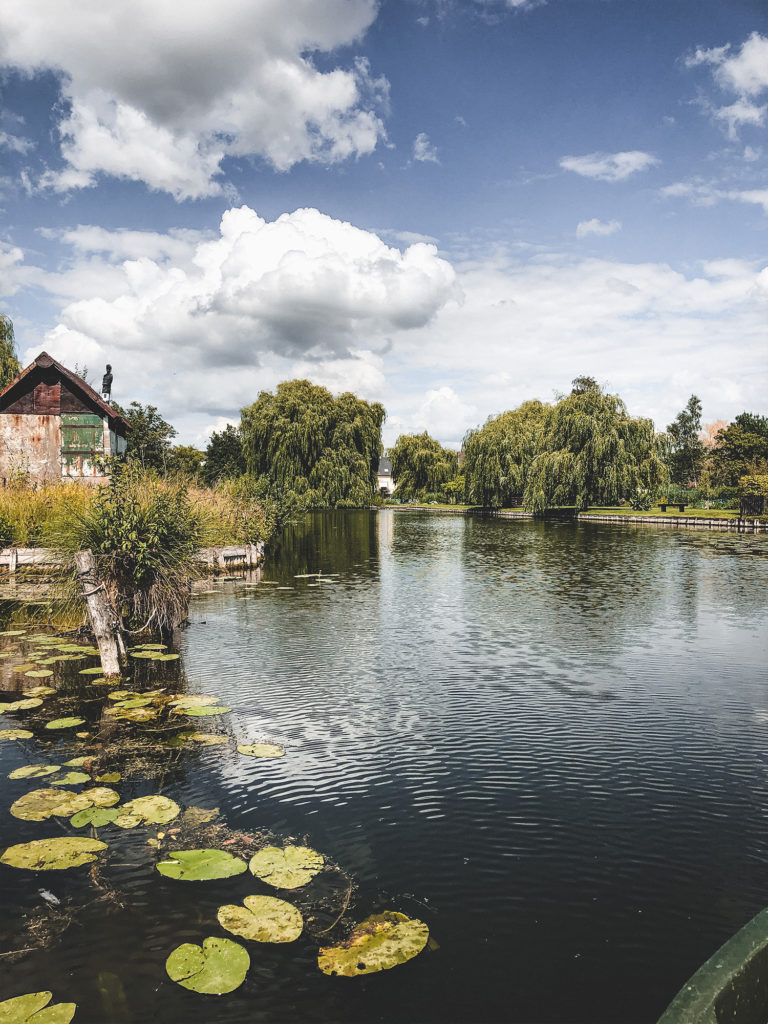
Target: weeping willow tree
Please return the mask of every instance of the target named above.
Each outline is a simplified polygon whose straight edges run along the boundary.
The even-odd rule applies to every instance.
[[[9,317],[0,313],[0,390],[6,386],[14,379],[22,369],[16,354],[13,323]]]
[[[572,392],[547,413],[539,435],[538,452],[530,467],[524,498],[525,507],[538,511],[560,506],[574,506],[580,511],[594,504],[610,505],[645,490],[651,490],[666,480],[666,468],[660,456],[652,420],[630,418],[623,402],[617,395],[605,394],[592,378],[576,378]]]
[[[416,435],[401,435],[389,453],[392,466],[392,478],[397,487],[397,496],[404,499],[413,498],[422,499],[427,495],[438,495],[442,485],[455,476],[458,471],[458,457],[456,452],[444,448],[426,432]]]
[[[268,481],[271,493],[281,496],[295,494],[309,507],[352,507],[368,504],[375,492],[378,461],[381,451],[381,428],[386,414],[380,403],[369,403],[350,393],[345,393],[336,398],[328,391],[305,380],[295,380],[279,384],[275,393],[262,392],[255,403],[242,410],[241,432],[247,472]]]
[[[524,493],[530,467],[537,452],[537,438],[549,407],[537,400],[531,400],[517,408],[488,419],[483,427],[468,434],[464,442],[465,494],[467,501],[488,507],[505,507]]]

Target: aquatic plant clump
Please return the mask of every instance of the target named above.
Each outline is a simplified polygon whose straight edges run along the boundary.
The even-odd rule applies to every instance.
[[[206,937],[201,946],[190,943],[183,943],[171,953],[166,962],[166,970],[171,980],[188,989],[199,993],[215,995],[227,994],[240,986],[244,980],[250,965],[249,953],[241,946],[231,940],[215,937]]]
[[[430,931],[425,923],[396,912],[386,912],[371,916],[356,927],[343,943],[336,946],[320,948],[317,965],[324,974],[335,976],[353,977],[389,969],[406,962],[420,953],[428,941]]]

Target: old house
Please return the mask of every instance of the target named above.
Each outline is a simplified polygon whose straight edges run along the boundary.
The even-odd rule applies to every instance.
[[[97,484],[105,481],[104,457],[124,453],[130,424],[80,377],[43,352],[0,393],[0,482],[3,486],[20,474],[36,484],[76,480]]]

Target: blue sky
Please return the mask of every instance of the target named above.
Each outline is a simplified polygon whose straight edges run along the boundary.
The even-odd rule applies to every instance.
[[[730,418],[745,408],[765,413],[768,327],[768,7],[763,0],[355,0],[218,0],[114,0],[5,0],[0,11],[0,307],[14,318],[21,357],[29,360],[43,348],[69,365],[87,364],[95,379],[112,362],[117,400],[152,402],[178,428],[180,441],[199,444],[278,380],[300,376],[385,403],[388,444],[401,432],[427,429],[445,443],[458,445],[466,429],[531,397],[550,400],[578,374],[591,374],[662,429],[695,391],[704,402],[704,421]]]

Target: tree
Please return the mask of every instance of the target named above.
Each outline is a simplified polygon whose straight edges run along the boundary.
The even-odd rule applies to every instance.
[[[740,478],[749,474],[760,474],[768,472],[768,419],[743,412],[730,424],[718,432],[710,457],[711,474],[718,484],[729,486],[736,486]]]
[[[112,407],[130,423],[131,428],[127,436],[126,460],[139,462],[143,468],[151,468],[164,472],[171,449],[171,440],[178,432],[163,419],[156,407],[149,405],[145,406],[135,401],[125,409],[116,403],[112,403]]]
[[[238,429],[229,423],[223,431],[212,433],[204,455],[204,463],[202,471],[202,479],[206,485],[212,486],[222,479],[233,479],[241,476],[245,473],[246,469],[242,438]]]
[[[465,492],[467,501],[489,507],[505,507],[524,493],[530,467],[536,454],[537,437],[549,407],[537,400],[525,402],[518,408],[488,419],[483,427],[468,434],[464,442],[464,467],[466,486]]]
[[[185,478],[191,481],[196,481],[200,476],[205,456],[203,452],[191,446],[180,445],[172,447],[166,459],[166,473]]]
[[[682,486],[692,485],[696,486],[706,453],[705,447],[700,438],[702,403],[696,395],[691,395],[686,406],[667,428],[668,441],[668,464],[671,481]]]
[[[581,387],[585,378],[577,378],[573,392],[547,411],[538,435],[537,453],[530,467],[524,498],[525,506],[537,512],[556,506],[574,506],[581,512],[592,504],[612,504],[658,486],[666,477],[665,466],[660,458],[652,420],[630,418],[622,400],[617,395],[605,394],[593,380],[588,387]]]
[[[16,354],[15,345],[15,340],[13,324],[10,318],[0,313],[0,389],[5,388],[20,372],[21,366]]]
[[[242,410],[241,432],[247,471],[257,477],[267,477],[271,494],[280,497],[292,493],[301,498],[308,507],[353,507],[368,504],[375,492],[378,461],[381,451],[381,427],[386,413],[380,403],[369,403],[348,392],[334,398],[328,390],[304,380],[294,380],[277,385],[276,393],[262,392],[255,403]]]
[[[392,478],[397,487],[398,497],[408,499],[422,499],[428,494],[438,494],[442,486],[456,476],[458,468],[458,457],[457,452],[444,448],[425,431],[421,434],[413,435],[401,435],[389,452],[392,466]]]

